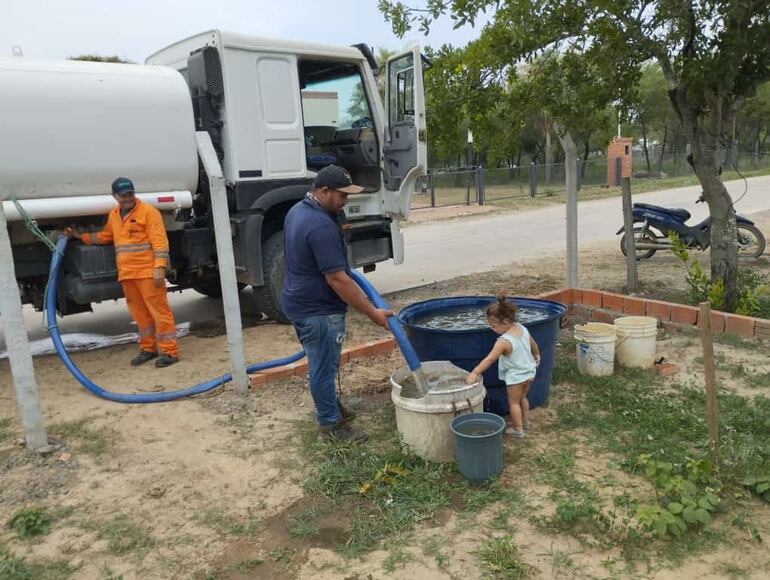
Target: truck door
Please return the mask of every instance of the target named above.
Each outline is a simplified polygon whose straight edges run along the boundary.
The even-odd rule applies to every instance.
[[[385,142],[383,146],[385,190],[399,193],[395,196],[386,194],[383,207],[397,219],[405,220],[408,216],[413,192],[418,178],[425,175],[427,170],[427,137],[423,80],[422,56],[418,45],[406,52],[396,55],[387,61],[386,70],[386,105],[387,121],[385,135]]]

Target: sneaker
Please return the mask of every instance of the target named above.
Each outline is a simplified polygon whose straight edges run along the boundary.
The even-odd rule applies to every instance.
[[[523,430],[528,432],[531,426],[531,425],[529,421],[528,421],[523,424]]]
[[[512,427],[509,427],[505,429],[505,434],[506,434],[514,438],[520,439],[525,437],[525,435],[524,431],[520,431],[516,430]]]
[[[369,438],[365,433],[351,426],[346,422],[340,419],[336,424],[330,425],[323,425],[319,426],[319,433],[321,437],[329,438],[333,437],[341,441],[352,441],[358,443],[363,443]]]
[[[352,411],[348,408],[344,406],[338,398],[337,404],[341,418],[341,422],[350,422],[356,418],[356,413]]]
[[[156,368],[164,368],[172,365],[178,362],[178,358],[163,353],[159,357],[155,364]]]
[[[131,366],[137,366],[141,365],[158,356],[158,352],[154,352],[141,350],[139,354],[133,358],[130,362]]]

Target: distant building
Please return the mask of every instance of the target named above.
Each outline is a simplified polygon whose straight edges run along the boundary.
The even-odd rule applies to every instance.
[[[302,102],[305,126],[332,126],[337,127],[339,122],[338,92],[312,91],[302,91]]]

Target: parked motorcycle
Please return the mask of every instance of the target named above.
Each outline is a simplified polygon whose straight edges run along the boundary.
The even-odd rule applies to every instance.
[[[658,250],[672,250],[672,244],[668,236],[673,232],[690,248],[706,250],[710,244],[711,217],[707,217],[698,224],[690,225],[686,223],[692,216],[687,210],[663,207],[644,203],[633,203],[633,221],[635,225],[633,229],[636,246],[637,260],[651,258]],[[756,258],[762,255],[765,249],[766,241],[762,232],[752,221],[742,216],[736,215],[739,257]],[[622,252],[626,256],[625,237],[625,226],[618,230],[617,235],[623,234],[620,243]],[[705,202],[702,195],[695,203]]]

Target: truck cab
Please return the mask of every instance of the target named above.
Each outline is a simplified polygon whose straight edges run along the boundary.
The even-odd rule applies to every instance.
[[[34,60],[23,57],[0,60],[0,123],[8,136],[0,145],[0,190],[10,225],[11,242],[22,300],[41,310],[51,252],[28,231],[31,218],[42,233],[54,235],[70,224],[89,231],[100,230],[113,203],[108,186],[118,174],[133,179],[138,197],[161,210],[170,244],[170,264],[166,275],[174,290],[191,288],[210,296],[221,295],[209,181],[199,155],[197,131],[209,134],[224,174],[238,285],[252,285],[260,310],[277,321],[286,321],[279,304],[284,269],[282,229],[287,211],[307,193],[319,169],[332,163],[346,168],[364,192],[350,197],[343,229],[348,240],[350,265],[368,270],[384,259],[402,263],[404,250],[400,222],[407,219],[416,180],[426,172],[427,157],[425,106],[422,78],[423,58],[416,46],[389,60],[380,72],[368,46],[341,47],[254,37],[213,30],[185,39],[151,55],[143,65]],[[72,243],[64,260],[57,310],[64,315],[90,310],[93,302],[122,298],[112,246],[88,246]]]
[[[398,223],[408,218],[411,196],[417,178],[426,173],[427,153],[421,55],[416,47],[392,58],[381,73],[367,46],[341,47],[259,38],[214,30],[183,40],[149,56],[146,64],[170,66],[181,74],[189,86],[197,131],[208,131],[221,162],[227,184],[238,282],[253,286],[261,309],[273,319],[284,320],[278,303],[283,274],[283,221],[290,207],[306,194],[318,170],[330,163],[344,167],[365,192],[351,197],[346,210],[350,264],[372,270],[377,262],[392,259],[399,264],[403,259],[403,238]],[[205,293],[218,293],[218,276],[212,263],[192,286]],[[385,107],[382,102],[375,73],[384,74]]]

